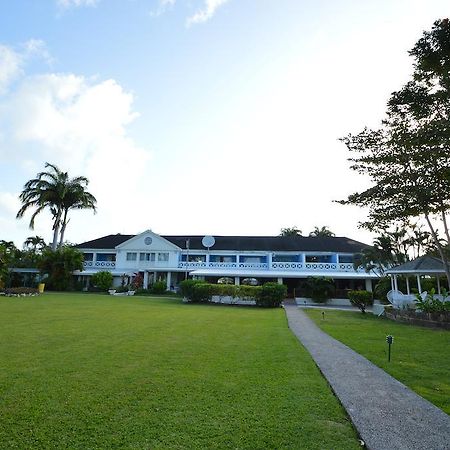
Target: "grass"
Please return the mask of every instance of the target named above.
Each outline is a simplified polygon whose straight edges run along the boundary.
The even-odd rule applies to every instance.
[[[37,298],[0,298],[0,449],[50,448],[93,449],[97,448],[170,449],[231,448],[235,449],[296,448],[318,449],[329,448],[359,449],[357,437],[344,411],[307,353],[287,328],[284,312],[280,309],[269,310],[205,305],[185,305],[178,299],[118,297],[95,295],[49,293]]]
[[[324,321],[320,310],[307,309],[307,315],[324,331],[362,355],[450,415],[450,331],[430,329],[398,323],[390,320],[376,317],[371,314],[362,314],[353,312],[335,311],[326,311]],[[387,334],[395,337],[392,346],[391,362],[388,362],[388,347],[386,341]]]

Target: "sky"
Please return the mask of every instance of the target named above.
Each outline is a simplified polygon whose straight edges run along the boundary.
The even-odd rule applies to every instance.
[[[44,169],[45,161],[56,165],[71,176],[85,175],[90,181],[89,190],[97,199],[98,212],[73,211],[65,236],[71,243],[79,243],[109,234],[135,234],[149,229],[160,234],[237,235],[277,235],[283,227],[297,226],[306,235],[316,226],[327,226],[338,235],[370,243],[374,237],[357,226],[367,215],[365,210],[332,202],[370,185],[369,180],[349,170],[348,153],[339,138],[367,127],[379,127],[390,95],[407,81],[413,70],[408,51],[437,18],[450,17],[450,2],[441,0],[185,0],[0,0],[0,238],[20,245],[28,236],[39,235],[50,242],[52,234],[50,213],[39,214],[33,231],[28,228],[30,213],[19,221],[15,217],[20,205],[18,198],[25,182]]]

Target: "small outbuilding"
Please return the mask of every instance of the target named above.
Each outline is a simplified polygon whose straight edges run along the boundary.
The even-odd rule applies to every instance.
[[[392,290],[398,291],[397,278],[400,274],[406,277],[407,294],[409,295],[410,293],[409,277],[416,277],[419,293],[422,293],[422,289],[420,280],[421,276],[432,276],[436,277],[437,283],[437,290],[438,294],[441,294],[441,287],[439,278],[446,275],[446,273],[444,265],[441,259],[429,255],[425,255],[413,260],[387,270],[386,272],[391,278],[391,282]]]

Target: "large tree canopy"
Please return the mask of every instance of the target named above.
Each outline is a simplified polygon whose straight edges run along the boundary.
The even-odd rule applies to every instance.
[[[19,198],[23,205],[17,213],[17,218],[21,218],[28,209],[35,209],[31,217],[30,224],[30,228],[33,229],[36,216],[45,209],[50,209],[53,220],[53,238],[52,249],[56,250],[59,235],[59,246],[63,244],[65,231],[68,221],[68,214],[71,209],[91,209],[96,211],[96,200],[94,196],[86,190],[89,183],[88,179],[82,176],[70,178],[67,172],[63,172],[56,166],[47,162],[44,167],[49,170],[37,174],[36,178],[29,180],[24,186]]]
[[[412,79],[400,90],[393,93],[388,103],[387,116],[379,130],[365,129],[357,135],[350,134],[342,140],[354,155],[350,160],[352,169],[371,178],[372,186],[364,191],[354,193],[340,203],[369,207],[368,219],[360,225],[371,230],[385,230],[393,224],[406,222],[411,218],[423,218],[428,224],[432,237],[446,268],[447,276],[450,285],[450,271],[444,249],[450,245],[450,238],[446,216],[450,208],[450,22],[445,19],[435,22],[431,31],[424,32],[423,36],[409,53],[414,59],[414,73]],[[444,237],[438,235],[441,228]]]

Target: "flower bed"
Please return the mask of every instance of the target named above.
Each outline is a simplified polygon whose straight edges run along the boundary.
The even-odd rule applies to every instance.
[[[38,288],[18,287],[16,288],[7,288],[3,290],[3,294],[8,297],[21,297],[32,296],[36,296],[40,294]]]

